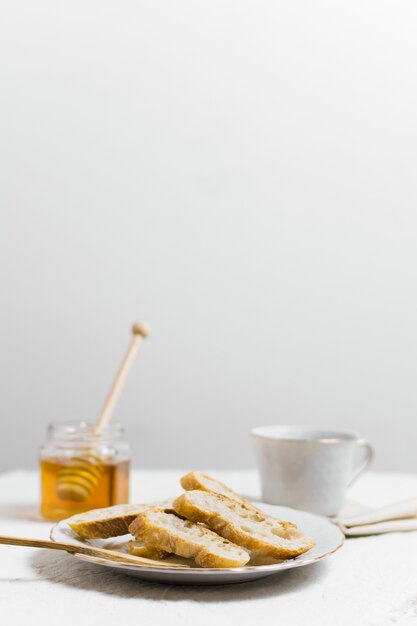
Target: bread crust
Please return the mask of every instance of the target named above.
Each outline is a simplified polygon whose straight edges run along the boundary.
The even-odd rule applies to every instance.
[[[185,493],[173,502],[173,509],[180,515],[192,521],[206,524],[213,531],[232,542],[261,555],[272,557],[276,559],[286,559],[295,557],[306,552],[314,546],[315,542],[301,533],[295,525],[287,522],[281,522],[261,512],[222,495],[194,490]]]

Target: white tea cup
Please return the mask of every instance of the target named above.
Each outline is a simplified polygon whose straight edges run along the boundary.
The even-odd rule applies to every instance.
[[[350,433],[300,426],[277,426],[255,427],[251,432],[261,478],[262,492],[262,499],[267,503],[288,506],[328,516],[336,515],[343,503],[346,489],[366,467],[372,458],[372,449],[368,442]]]

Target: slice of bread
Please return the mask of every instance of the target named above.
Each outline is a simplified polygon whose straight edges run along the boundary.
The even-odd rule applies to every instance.
[[[152,507],[158,506],[169,509],[172,504],[172,500],[166,500],[162,502],[150,504],[125,504],[104,508],[91,510],[84,513],[75,515],[67,519],[67,522],[71,528],[73,530],[84,539],[108,538],[123,535],[128,533],[128,528],[138,514]]]
[[[156,547],[151,546],[147,545],[142,542],[133,540],[128,542],[127,546],[127,550],[130,554],[155,560],[162,560],[168,556],[167,552]]]
[[[196,490],[200,490],[223,495],[238,502],[247,506],[255,508],[249,501],[236,493],[224,484],[207,474],[200,471],[192,471],[181,478],[180,482],[185,491]]]
[[[225,496],[251,509],[263,514],[263,512],[252,504],[249,500],[239,495],[227,486],[209,475],[200,471],[194,471],[187,474],[180,479],[180,482],[185,491],[194,490],[200,490]],[[286,524],[295,528],[297,527],[290,522],[286,522]]]
[[[205,523],[211,530],[234,543],[259,554],[277,559],[283,559],[295,557],[311,549],[316,544],[313,540],[307,537],[295,526],[286,522],[281,522],[263,513],[222,495],[207,492],[199,490],[185,492],[173,502],[173,508],[178,514],[192,521]]]
[[[249,554],[240,547],[221,537],[204,526],[181,518],[174,514],[155,508],[139,514],[129,527],[130,533],[134,535],[136,539],[143,542],[147,545],[187,558],[194,558],[197,564],[202,567],[217,568],[231,568],[244,566],[249,560]]]

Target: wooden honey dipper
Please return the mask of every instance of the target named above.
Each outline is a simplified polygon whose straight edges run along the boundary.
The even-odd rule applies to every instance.
[[[103,459],[92,450],[70,460],[69,464],[59,470],[57,477],[57,495],[61,500],[80,501],[86,500],[97,487],[103,470]],[[132,339],[124,358],[120,366],[92,432],[93,438],[98,437],[111,418],[116,404],[135,359],[140,346],[150,333],[150,326],[144,322],[136,322],[132,328]]]

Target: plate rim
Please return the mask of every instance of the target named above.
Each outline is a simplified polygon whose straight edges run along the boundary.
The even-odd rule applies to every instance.
[[[177,575],[195,575],[200,576],[224,574],[232,574],[259,573],[272,574],[282,570],[290,569],[312,564],[325,558],[335,553],[343,547],[346,539],[344,534],[338,525],[334,523],[331,519],[306,511],[277,505],[273,505],[259,501],[254,501],[253,504],[261,509],[263,504],[263,506],[284,508],[290,511],[294,511],[299,514],[305,514],[329,525],[339,532],[339,541],[332,549],[322,554],[313,557],[301,559],[297,561],[297,557],[285,560],[279,563],[266,564],[262,565],[247,565],[242,567],[230,568],[204,568],[200,567],[180,568],[165,566],[141,566],[130,563],[118,562],[104,558],[86,555],[79,553],[69,553],[73,556],[84,561],[101,565],[112,568],[123,569],[130,571],[156,573],[163,573]],[[54,531],[60,531],[62,525],[68,526],[68,518],[59,521],[52,526],[50,530],[49,536],[52,541],[56,542],[54,535]],[[80,535],[78,541],[84,541]],[[71,532],[76,534],[71,528]]]

